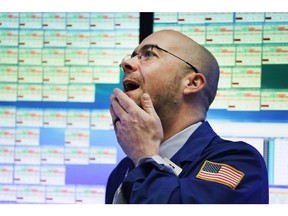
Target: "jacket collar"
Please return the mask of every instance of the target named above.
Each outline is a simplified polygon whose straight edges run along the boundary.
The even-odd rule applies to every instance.
[[[201,153],[207,146],[213,138],[218,135],[213,131],[213,130],[209,123],[206,121],[197,128],[194,132],[189,138],[184,145],[171,159],[174,163],[180,166],[185,162],[190,162],[192,161],[201,154]]]

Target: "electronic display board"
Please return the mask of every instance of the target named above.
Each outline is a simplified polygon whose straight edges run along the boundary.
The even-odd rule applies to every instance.
[[[110,173],[124,155],[116,140],[109,111],[109,97],[115,87],[122,88],[120,71],[118,66],[123,56],[130,53],[139,44],[141,29],[139,24],[141,13],[135,12],[24,12],[0,12],[0,203],[104,203],[106,182]],[[258,12],[249,13],[237,12],[214,13],[176,12],[155,12],[152,25],[154,31],[165,29],[174,29],[182,32],[204,46],[214,54],[220,64],[220,78],[216,97],[208,114],[208,119],[219,135],[234,140],[243,140],[255,146],[263,156],[267,164],[269,174],[270,194],[270,203],[288,203],[288,161],[286,156],[288,149],[288,13]]]
[[[115,136],[109,110],[109,97],[115,87],[121,87],[119,65],[121,59],[139,43],[139,12],[115,13],[45,12],[9,12],[0,14],[0,165],[0,203],[104,203],[105,190],[107,178],[114,167],[124,156]]]

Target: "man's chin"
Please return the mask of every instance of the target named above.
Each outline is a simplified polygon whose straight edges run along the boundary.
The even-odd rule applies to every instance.
[[[126,95],[133,100],[136,104],[142,108],[141,103],[141,95],[139,94],[135,94],[135,92],[131,91],[127,91],[129,92],[125,92]]]

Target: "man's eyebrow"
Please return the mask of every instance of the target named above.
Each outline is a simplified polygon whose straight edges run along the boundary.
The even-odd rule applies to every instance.
[[[142,46],[141,49],[145,48],[146,49],[157,46],[156,44],[146,44]]]
[[[156,44],[146,44],[142,46],[139,50],[144,49],[149,49],[149,48],[157,46]],[[135,49],[131,55],[132,56],[136,56],[139,52],[138,50],[138,53]]]

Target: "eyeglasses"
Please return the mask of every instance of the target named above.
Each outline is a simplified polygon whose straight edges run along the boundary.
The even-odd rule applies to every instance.
[[[197,73],[199,73],[199,70],[191,64],[178,56],[162,48],[155,44],[148,44],[146,45],[145,45],[140,49],[138,53],[134,51],[132,54],[133,55],[128,55],[124,58],[119,66],[122,67],[122,62],[134,57],[137,56],[140,61],[146,61],[153,57],[157,56],[157,54],[152,50],[155,48],[159,50],[163,51],[177,58],[182,61],[188,65]]]

